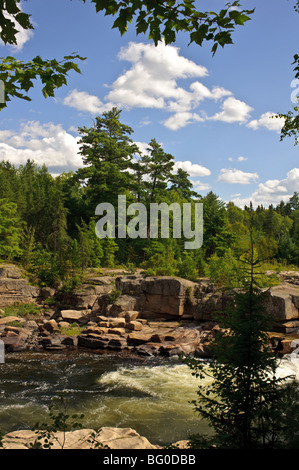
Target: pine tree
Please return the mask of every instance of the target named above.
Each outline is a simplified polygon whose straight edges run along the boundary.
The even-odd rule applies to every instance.
[[[186,358],[185,361],[200,380],[198,394],[200,399],[194,402],[195,407],[200,416],[207,420],[214,432],[211,437],[196,436],[191,440],[194,446],[203,447],[248,449],[253,448],[277,448],[286,446],[286,429],[292,425],[298,434],[298,422],[285,422],[286,406],[294,408],[298,417],[298,384],[294,383],[285,387],[285,379],[276,378],[277,361],[269,345],[268,332],[273,321],[265,312],[263,301],[264,294],[258,288],[255,281],[256,270],[259,265],[252,239],[251,246],[245,259],[248,281],[244,286],[243,291],[235,294],[235,307],[220,315],[214,315],[220,327],[213,346],[213,359],[208,365],[193,358]],[[200,381],[208,377],[212,380],[207,384]],[[288,396],[292,396],[293,401],[286,405]]]
[[[130,138],[133,131],[130,127],[120,122],[120,115],[121,111],[115,108],[108,112],[104,112],[102,116],[97,117],[94,126],[90,128],[80,127],[79,132],[82,136],[79,142],[80,146],[80,150],[85,168],[80,169],[77,173],[77,177],[83,181],[86,187],[86,197],[88,201],[90,214],[92,216],[97,205],[102,202],[112,203],[116,208],[118,195],[124,194],[131,185],[132,181],[132,175],[129,171],[131,166],[133,156],[140,151]]]

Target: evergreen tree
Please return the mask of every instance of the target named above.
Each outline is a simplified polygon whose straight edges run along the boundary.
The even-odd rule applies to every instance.
[[[21,255],[20,243],[21,233],[21,222],[18,213],[16,204],[5,199],[0,199],[0,258],[4,259],[11,260]]]
[[[144,169],[144,173],[147,177],[145,184],[147,191],[147,200],[149,203],[158,202],[163,195],[171,178],[174,164],[174,158],[172,155],[165,152],[160,144],[159,145],[155,139],[152,139],[147,150],[149,154],[144,154],[141,159]]]
[[[209,384],[199,382],[199,400],[194,402],[197,412],[208,421],[215,433],[210,437],[195,436],[191,441],[195,447],[237,448],[242,449],[287,447],[286,431],[290,425],[298,434],[298,422],[286,422],[285,417],[286,400],[291,394],[293,402],[288,405],[295,410],[294,416],[298,415],[299,396],[296,382],[284,386],[285,380],[276,377],[277,361],[269,346],[269,338],[267,333],[271,327],[272,320],[265,312],[263,304],[263,296],[255,282],[255,271],[259,264],[251,239],[251,247],[245,260],[248,282],[244,284],[243,292],[235,293],[235,306],[224,314],[214,316],[219,322],[220,329],[215,339],[213,350],[213,360],[207,365],[193,358],[186,358],[185,362],[189,365],[194,374],[202,380],[208,377],[212,380]]]
[[[128,188],[131,188],[132,182],[132,175],[129,170],[131,169],[132,158],[139,150],[130,137],[133,131],[130,127],[120,122],[120,115],[121,111],[115,108],[108,112],[104,112],[102,116],[97,117],[94,126],[90,128],[80,127],[79,132],[82,136],[80,142],[80,150],[85,168],[79,169],[77,173],[77,178],[84,182],[86,189],[86,195],[89,211],[89,215],[93,217],[96,206],[102,202],[112,203],[116,208],[118,200],[118,195],[125,194]]]

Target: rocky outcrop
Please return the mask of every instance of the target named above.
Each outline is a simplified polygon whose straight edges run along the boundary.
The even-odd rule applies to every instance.
[[[127,296],[127,300],[131,297],[135,297],[138,308],[131,308],[131,310],[140,310],[144,318],[171,317],[182,317],[185,312],[185,305],[189,295],[191,294],[195,286],[193,282],[185,279],[172,277],[153,277],[131,276],[124,276],[116,278],[116,287],[123,295]]]
[[[216,330],[216,324],[210,325],[209,329],[205,328],[196,324],[188,323],[184,326],[178,322],[162,321],[156,322],[144,319],[138,318],[138,320],[121,323],[122,327],[112,318],[101,317],[99,322],[88,326],[78,337],[78,346],[94,350],[101,349],[119,351],[129,351],[142,356],[153,356],[162,355],[167,357],[183,353],[194,354],[203,357],[208,357],[208,344],[213,337]]]
[[[277,286],[272,287],[269,291],[265,301],[265,306],[268,312],[272,317],[275,321],[279,322],[294,321],[299,320],[299,287],[289,283],[285,282]]]
[[[27,303],[32,302],[40,295],[40,288],[30,285],[28,281],[24,276],[23,271],[19,268],[13,265],[0,265],[0,306],[3,307],[11,305],[17,302]]]
[[[69,348],[83,348],[94,351],[114,351],[131,352],[145,356],[154,356],[160,354],[167,356],[177,355],[182,352],[195,354],[201,357],[209,357],[209,343],[214,336],[217,326],[214,322],[214,314],[223,312],[234,304],[232,293],[221,293],[207,278],[194,282],[177,277],[136,275],[108,276],[90,276],[80,288],[71,293],[57,292],[51,288],[36,288],[30,285],[19,268],[9,265],[0,267],[0,336],[5,346],[6,351],[12,352],[30,349],[44,349],[48,351],[59,351]],[[299,286],[288,277],[288,281],[284,281],[278,286],[273,287],[266,292],[265,301],[266,312],[270,314],[275,322],[274,332],[299,334]],[[29,301],[40,305],[42,312],[41,318],[21,318],[17,316],[7,317],[1,308],[19,301],[25,303]],[[64,331],[76,324],[81,331],[71,334]],[[55,304],[52,309],[45,308],[47,297],[51,297]],[[11,289],[11,283],[15,283],[15,288]]]
[[[153,445],[144,437],[140,435],[134,430],[130,428],[125,428],[103,427],[98,433],[90,429],[83,429],[71,431],[65,433],[56,431],[50,439],[51,449],[89,449],[98,448],[121,449],[156,449],[158,446]],[[38,432],[27,430],[19,430],[6,434],[3,438],[3,449],[24,449],[37,448],[38,441],[43,447],[44,439],[37,441]]]

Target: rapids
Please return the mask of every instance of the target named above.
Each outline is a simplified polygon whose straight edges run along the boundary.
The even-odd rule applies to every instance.
[[[82,354],[24,353],[7,355],[4,364],[0,364],[0,432],[4,434],[17,429],[32,429],[35,424],[48,421],[48,407],[52,402],[52,398],[66,392],[67,413],[84,413],[83,427],[96,429],[102,426],[130,427],[149,439],[154,444],[164,445],[182,439],[198,432],[209,432],[208,425],[197,415],[191,402],[197,398],[196,390],[199,379],[193,377],[189,368],[176,359],[153,359],[123,358],[115,356]],[[277,372],[279,376],[295,375],[299,381],[299,360],[289,355],[280,360]]]

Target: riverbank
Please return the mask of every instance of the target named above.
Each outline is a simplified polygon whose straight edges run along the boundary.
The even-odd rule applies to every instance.
[[[7,352],[37,351],[42,350],[57,352],[64,350],[83,350],[98,354],[113,352],[130,355],[135,354],[145,357],[165,356],[170,357],[184,353],[203,358],[211,357],[210,345],[219,328],[214,319],[215,312],[220,313],[233,306],[233,297],[231,292],[222,292],[207,279],[201,279],[197,282],[175,277],[159,277],[145,276],[140,273],[134,275],[122,274],[118,272],[106,272],[101,276],[90,270],[81,286],[71,292],[45,287],[40,288],[30,285],[24,272],[18,267],[13,265],[1,265],[0,270],[0,338]],[[269,289],[266,296],[265,305],[266,312],[274,318],[273,331],[269,332],[269,344],[276,352],[279,345],[279,354],[290,354],[296,347],[294,340],[299,339],[299,273],[285,273],[281,278],[281,283]]]

